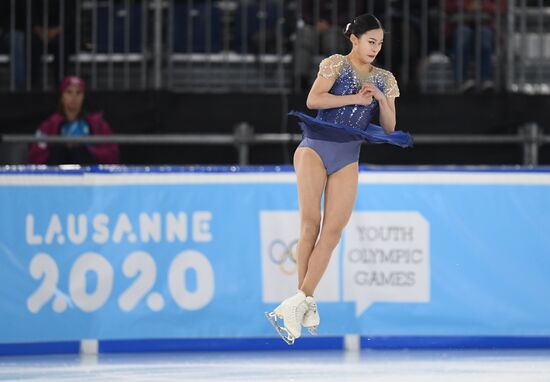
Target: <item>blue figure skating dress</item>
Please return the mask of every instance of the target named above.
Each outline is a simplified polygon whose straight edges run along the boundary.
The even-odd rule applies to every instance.
[[[368,105],[349,105],[336,108],[319,110],[315,118],[301,112],[292,111],[288,114],[300,118],[299,124],[303,132],[304,138],[311,140],[317,140],[335,142],[367,141],[371,143],[387,143],[409,148],[413,143],[411,135],[405,132],[397,131],[386,134],[381,126],[371,123],[372,116],[378,111],[379,105],[373,96],[373,101]],[[336,54],[324,59],[320,64],[319,75],[328,79],[336,79],[329,92],[334,95],[356,95],[365,83],[373,83],[389,98],[399,96],[399,89],[395,78],[391,72],[375,67],[366,76],[361,76],[353,67],[348,58],[342,55]],[[301,146],[309,146],[308,142]]]

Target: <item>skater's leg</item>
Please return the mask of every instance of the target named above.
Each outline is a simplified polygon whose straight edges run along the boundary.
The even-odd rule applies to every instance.
[[[298,286],[302,283],[307,270],[308,262],[316,241],[319,234],[321,218],[321,212],[320,207],[322,194],[326,184],[327,176],[325,167],[320,157],[313,149],[306,147],[299,147],[294,153],[294,165],[297,179],[298,199],[300,214],[300,233],[297,246]],[[301,336],[301,326],[309,306],[304,293],[299,290],[297,294],[285,300],[272,312],[266,313],[267,317],[287,344],[293,344],[295,339]],[[281,327],[281,318],[284,325]]]
[[[325,187],[327,177],[326,170],[320,157],[314,150],[305,147],[297,149],[294,155],[294,165],[297,178],[298,195],[298,199],[300,214],[300,233],[297,248],[298,282],[298,287],[302,284],[307,270],[308,262],[320,230],[321,214],[320,207],[322,194]]]
[[[307,296],[312,296],[320,280],[328,265],[332,253],[337,244],[340,239],[342,230],[348,222],[352,212],[356,197],[358,180],[358,164],[355,162],[329,176],[327,182],[325,190],[325,200],[323,224],[319,239],[309,259],[306,274],[300,288]]]

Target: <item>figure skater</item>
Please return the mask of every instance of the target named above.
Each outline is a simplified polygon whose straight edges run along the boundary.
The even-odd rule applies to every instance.
[[[365,14],[357,17],[345,27],[344,35],[352,42],[352,49],[347,56],[336,54],[324,59],[320,64],[318,75],[309,92],[307,103],[308,109],[319,109],[315,118],[300,112],[288,113],[299,118],[304,137],[294,155],[294,164],[297,180],[301,225],[297,251],[298,273],[298,292],[285,300],[273,311],[265,314],[288,345],[301,336],[301,325],[314,334],[321,320],[313,294],[329,262],[331,256],[351,215],[357,193],[358,177],[358,163],[361,145],[364,139],[371,143],[389,143],[404,147],[413,146],[410,134],[395,130],[396,121],[395,98],[399,96],[398,84],[392,73],[372,65],[382,46],[384,35],[384,30],[379,20],[371,14]],[[380,126],[369,123],[375,112],[379,112]],[[321,228],[321,198],[324,192],[324,213]],[[279,325],[279,318],[284,324]]]

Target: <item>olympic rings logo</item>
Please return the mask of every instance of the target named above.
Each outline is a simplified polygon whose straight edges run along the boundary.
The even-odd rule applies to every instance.
[[[275,264],[278,265],[282,272],[287,275],[293,275],[297,270],[297,256],[296,251],[298,240],[293,240],[288,244],[281,240],[274,240],[270,245],[268,251],[270,260]]]

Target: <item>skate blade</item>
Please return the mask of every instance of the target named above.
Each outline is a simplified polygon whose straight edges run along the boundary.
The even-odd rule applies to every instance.
[[[295,340],[294,336],[291,335],[286,328],[280,326],[277,321],[277,317],[275,313],[273,312],[265,312],[265,316],[275,329],[283,340],[289,345],[293,345]]]
[[[314,336],[317,336],[318,334],[317,330],[317,326],[312,326],[314,327],[308,327],[307,329],[310,334]]]

